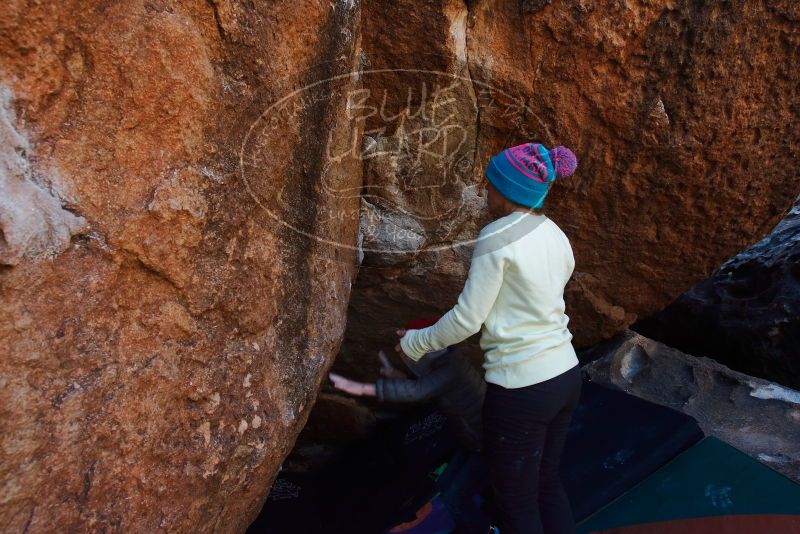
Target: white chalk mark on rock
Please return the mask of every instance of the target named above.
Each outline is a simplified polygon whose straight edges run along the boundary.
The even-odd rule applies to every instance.
[[[62,252],[68,248],[72,236],[87,230],[87,221],[62,207],[64,192],[59,190],[54,169],[46,177],[36,172],[30,163],[32,148],[26,135],[17,129],[16,118],[12,105],[13,93],[8,87],[0,84],[0,265],[18,265],[22,259],[39,260]]]
[[[753,397],[766,400],[770,399],[775,400],[779,400],[795,404],[800,404],[800,391],[787,388],[774,383],[760,384],[753,382],[748,383],[753,390],[749,394]]]

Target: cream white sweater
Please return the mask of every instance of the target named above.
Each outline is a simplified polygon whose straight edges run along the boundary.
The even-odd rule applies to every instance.
[[[485,353],[485,380],[509,388],[522,387],[554,378],[579,363],[571,341],[572,335],[567,327],[569,317],[565,314],[564,287],[571,276],[575,265],[571,246],[567,237],[555,223],[545,216],[524,212],[513,212],[485,226],[481,231],[473,253],[467,280],[456,305],[433,326],[419,330],[409,330],[400,342],[403,352],[416,361],[426,353],[460,342],[481,330],[480,344]]]

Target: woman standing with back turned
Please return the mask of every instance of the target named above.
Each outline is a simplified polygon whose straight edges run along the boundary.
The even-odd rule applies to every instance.
[[[555,177],[571,176],[578,164],[572,151],[561,146],[551,150],[539,144],[528,143],[504,150],[492,158],[486,169],[489,209],[495,220],[481,230],[472,258],[467,280],[455,306],[430,328],[401,331],[400,350],[416,361],[426,353],[453,345],[480,331],[487,388],[483,409],[484,447],[498,514],[497,521],[501,534],[570,534],[575,528],[570,505],[557,471],[567,429],[581,391],[581,374],[568,325],[563,292],[575,266],[570,242],[561,229],[540,210]]]

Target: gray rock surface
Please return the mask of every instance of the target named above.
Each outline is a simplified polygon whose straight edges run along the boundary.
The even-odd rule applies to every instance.
[[[771,382],[734,371],[709,358],[692,356],[628,330],[603,347],[604,355],[583,367],[594,382],[619,389],[636,396],[683,412],[695,418],[705,433],[717,437],[794,480],[800,482],[800,392]]]

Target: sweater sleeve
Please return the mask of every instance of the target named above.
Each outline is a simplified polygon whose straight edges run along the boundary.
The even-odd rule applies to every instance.
[[[413,360],[417,361],[426,353],[457,344],[479,331],[494,305],[503,282],[504,273],[509,261],[507,248],[496,246],[491,237],[481,234],[473,253],[467,279],[455,306],[450,310],[435,324],[425,329],[410,330],[399,340],[403,352]]]
[[[376,395],[379,401],[406,403],[421,402],[432,398],[440,394],[448,383],[450,377],[446,367],[442,367],[422,377],[415,379],[397,379],[379,378],[376,383]]]

